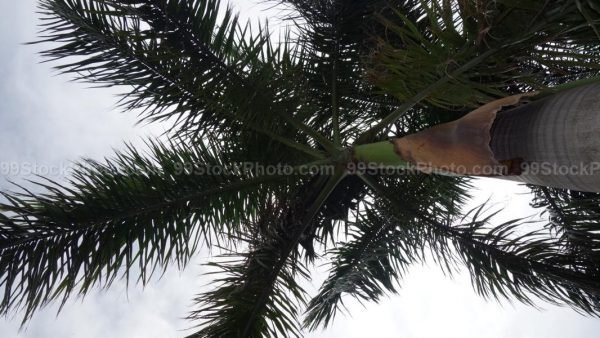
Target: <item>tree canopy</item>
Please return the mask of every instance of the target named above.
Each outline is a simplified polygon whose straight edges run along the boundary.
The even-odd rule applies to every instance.
[[[50,47],[41,54],[65,74],[99,86],[118,86],[126,90],[120,102],[123,110],[138,113],[141,122],[169,122],[168,140],[148,140],[146,150],[129,147],[101,162],[85,160],[67,184],[40,180],[36,191],[5,192],[0,209],[0,314],[23,310],[25,320],[51,301],[65,302],[73,294],[85,295],[92,287],[108,287],[120,276],[144,284],[172,264],[182,269],[200,247],[213,247],[225,254],[210,265],[215,269],[213,290],[200,294],[190,318],[199,325],[193,337],[237,336],[242,337],[301,336],[304,331],[328,326],[342,308],[345,296],[372,302],[396,291],[407,268],[431,257],[449,275],[459,264],[468,268],[476,292],[488,298],[515,299],[531,305],[538,300],[569,306],[587,315],[600,315],[600,195],[532,186],[534,207],[547,209],[547,224],[530,231],[526,219],[497,224],[485,209],[464,210],[471,188],[470,178],[374,171],[354,172],[348,169],[352,146],[409,134],[461,116],[486,102],[513,94],[537,90],[547,95],[580,81],[595,80],[600,68],[600,8],[595,1],[478,0],[388,1],[372,0],[277,0],[288,28],[275,37],[267,23],[241,23],[233,10],[216,0],[39,0],[42,33],[38,42]],[[300,287],[318,258],[330,260],[329,276],[316,295],[309,295]],[[209,168],[239,168],[249,163],[265,166],[287,165],[288,173],[266,174],[254,169],[207,175]],[[310,167],[329,167],[330,172],[302,170]]]

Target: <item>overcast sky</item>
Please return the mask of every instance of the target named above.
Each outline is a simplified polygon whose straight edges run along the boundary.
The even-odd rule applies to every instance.
[[[104,89],[88,89],[83,85],[70,82],[67,76],[56,76],[48,64],[39,64],[40,59],[35,53],[40,47],[20,44],[34,39],[36,30],[35,0],[0,0],[0,145],[0,165],[17,164],[21,167],[19,175],[2,171],[0,178],[0,190],[8,187],[7,180],[21,181],[29,169],[61,179],[59,169],[82,157],[99,159],[122,147],[124,141],[139,142],[142,138],[161,133],[160,127],[134,127],[135,116],[121,113],[114,109],[115,93]],[[543,311],[521,305],[501,304],[481,299],[472,290],[468,276],[462,274],[450,279],[443,276],[437,267],[415,266],[403,282],[399,295],[392,296],[377,304],[369,304],[365,307],[348,299],[347,304],[353,316],[340,316],[332,327],[323,332],[307,333],[307,337],[443,337],[447,338],[504,337],[524,338],[529,337],[594,337],[600,330],[600,321],[580,316],[571,310],[543,304]],[[160,280],[155,281],[144,289],[132,286],[127,293],[123,282],[116,282],[110,290],[94,292],[82,300],[71,300],[57,318],[55,305],[36,314],[24,331],[19,332],[19,317],[0,319],[0,337],[24,337],[98,338],[103,337],[125,338],[184,337],[191,324],[182,319],[191,308],[191,299],[207,281],[201,275],[203,270],[200,264],[207,261],[205,257],[200,257],[183,272],[171,270]],[[513,183],[486,179],[478,184],[480,190],[473,204],[483,201],[492,195],[496,205],[506,207],[503,217],[510,218],[535,214],[527,205],[526,190]],[[244,3],[244,14],[257,13],[256,6]],[[314,291],[325,275],[320,273],[311,284]]]

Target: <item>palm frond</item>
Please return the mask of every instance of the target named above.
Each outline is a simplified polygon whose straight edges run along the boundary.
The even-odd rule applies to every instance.
[[[515,299],[533,306],[535,297],[556,305],[567,305],[584,314],[600,316],[600,285],[597,270],[581,269],[581,263],[590,264],[585,257],[575,253],[565,252],[563,244],[542,231],[522,232],[519,222],[513,221],[494,226],[489,225],[489,219],[483,218],[452,229],[446,228],[459,258],[469,270],[475,290],[483,296],[499,299]]]
[[[254,231],[242,238],[249,243],[249,250],[242,260],[216,265],[222,271],[229,275],[219,281],[216,290],[203,294],[195,300],[201,309],[192,314],[191,318],[205,321],[200,325],[201,330],[190,337],[203,337],[226,336],[246,337],[263,336],[271,337],[290,334],[299,336],[298,311],[297,303],[286,301],[285,295],[291,295],[300,303],[304,303],[304,293],[295,280],[295,274],[307,275],[303,270],[300,260],[300,243],[323,205],[339,182],[346,175],[342,170],[321,180],[311,180],[295,188],[287,191],[265,204],[259,213],[259,218],[253,225]]]
[[[12,309],[25,308],[25,320],[38,308],[57,298],[62,298],[63,304],[72,293],[86,294],[93,286],[109,286],[121,272],[129,279],[130,270],[139,267],[138,281],[146,283],[157,268],[165,269],[169,262],[175,261],[180,268],[184,266],[201,241],[209,242],[226,234],[234,234],[241,231],[242,221],[252,219],[257,206],[269,196],[268,182],[285,183],[286,178],[279,176],[257,176],[250,172],[233,172],[229,174],[211,175],[209,171],[212,167],[229,168],[223,156],[207,148],[181,147],[150,142],[150,154],[149,158],[131,147],[103,164],[91,160],[82,163],[74,172],[73,177],[67,185],[42,181],[36,182],[37,188],[46,189],[42,194],[25,190],[19,193],[1,193],[8,200],[0,205],[0,285],[4,289],[0,312],[5,313]]]
[[[590,315],[600,316],[600,284],[597,269],[585,268],[594,265],[585,256],[575,252],[566,250],[564,243],[547,231],[527,229],[530,221],[517,219],[497,225],[492,224],[493,216],[497,213],[485,214],[484,205],[472,210],[459,219],[450,219],[421,212],[397,201],[392,191],[388,191],[376,182],[369,181],[370,186],[382,193],[400,209],[418,218],[423,222],[430,252],[445,271],[451,273],[459,265],[466,266],[471,276],[474,288],[482,296],[497,299],[515,299],[532,306],[536,298],[553,304],[570,306],[577,311]]]
[[[406,103],[368,131],[362,138],[373,137],[375,132],[381,131],[419,103],[429,107],[438,107],[449,110],[458,110],[478,106],[482,103],[512,93],[540,89],[578,79],[597,76],[599,71],[600,51],[597,46],[598,40],[592,28],[600,22],[600,15],[593,11],[586,11],[584,16],[574,1],[554,1],[552,5],[540,6],[539,1],[469,1],[443,1],[421,2],[408,10],[395,10],[396,16],[380,16],[380,22],[389,32],[379,37],[379,49],[372,55],[369,77],[376,85]]]
[[[427,242],[427,238],[420,220],[409,214],[401,211],[384,198],[370,194],[361,201],[361,208],[352,215],[354,220],[347,228],[349,241],[338,243],[338,247],[329,252],[333,257],[332,267],[328,278],[321,287],[318,294],[309,303],[304,325],[313,331],[321,326],[326,327],[334,318],[343,304],[343,296],[352,296],[362,301],[377,301],[387,292],[395,293],[398,282],[411,264],[423,261]],[[379,181],[391,191],[411,191],[415,194],[395,194],[402,203],[429,214],[444,215],[450,217],[459,213],[460,207],[465,201],[467,184],[459,179],[420,175],[405,175],[401,177],[380,177]]]
[[[386,1],[377,0],[346,1],[338,0],[333,1],[325,0],[306,1],[286,0],[282,1],[274,0],[288,10],[284,18],[288,20],[297,32],[297,42],[302,49],[302,75],[308,89],[304,94],[305,105],[300,113],[310,117],[315,124],[325,126],[325,133],[342,145],[347,145],[359,134],[362,127],[385,116],[399,104],[390,96],[374,92],[374,87],[364,78],[365,66],[363,60],[370,52],[374,45],[375,25],[373,14],[387,7]]]
[[[599,223],[600,215],[600,195],[596,193],[581,192],[534,186],[529,186],[535,196],[532,205],[536,208],[543,209],[548,221],[546,228],[552,232],[567,253],[581,257],[580,261],[574,262],[573,269],[595,271],[596,274],[600,273],[600,227]]]
[[[140,108],[145,109],[145,118],[157,120],[178,114],[184,124],[191,123],[190,112],[202,109],[205,103],[198,95],[203,95],[198,89],[205,88],[209,92],[217,90],[231,71],[223,58],[230,58],[236,43],[234,39],[237,27],[237,20],[228,10],[218,27],[219,1],[196,1],[191,5],[178,1],[112,1],[46,0],[39,3],[45,19],[40,42],[60,42],[60,46],[45,51],[41,54],[51,60],[75,56],[81,56],[79,60],[56,66],[61,72],[78,74],[78,79],[111,86],[122,85],[133,86],[133,90],[125,98],[126,107],[130,109]],[[183,34],[188,35],[186,39],[181,38]]]
[[[227,262],[209,264],[218,269],[213,276],[225,275],[214,280],[215,289],[199,296],[195,301],[200,309],[191,314],[192,319],[204,321],[199,326],[200,330],[188,337],[256,337],[301,336],[299,323],[300,307],[304,302],[305,293],[296,280],[299,277],[308,278],[308,273],[299,261],[294,248],[296,239],[289,233],[294,224],[290,224],[289,207],[269,200],[260,210],[256,221],[248,225],[249,230],[242,239],[249,248],[245,254],[230,254],[223,257]]]
[[[170,121],[179,135],[197,137],[202,135],[224,133],[231,136],[243,129],[270,135],[279,135],[280,139],[294,139],[299,128],[326,146],[331,144],[317,132],[293,116],[295,103],[288,98],[297,85],[292,80],[297,56],[293,44],[285,42],[276,47],[270,40],[267,28],[260,26],[255,35],[249,25],[241,26],[230,8],[221,12],[220,0],[197,0],[193,1],[163,0],[116,1],[112,0],[42,0],[40,7],[45,17],[43,36],[39,42],[53,42],[61,45],[41,54],[51,60],[76,56],[77,60],[55,67],[63,72],[77,74],[77,79],[113,86],[125,86],[133,88],[123,98],[123,106],[127,109],[141,110],[142,119],[148,121]]]

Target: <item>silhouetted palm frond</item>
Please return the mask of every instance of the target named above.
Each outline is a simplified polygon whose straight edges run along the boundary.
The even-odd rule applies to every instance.
[[[40,180],[34,184],[46,192],[33,194],[26,189],[19,193],[2,193],[8,202],[0,204],[3,215],[0,221],[0,285],[5,289],[0,309],[3,314],[11,309],[23,306],[26,310],[26,319],[38,308],[57,298],[62,298],[63,302],[74,292],[85,294],[94,286],[109,286],[120,273],[128,275],[132,268],[139,268],[138,280],[145,284],[157,268],[164,269],[172,261],[182,268],[201,242],[209,243],[245,231],[243,223],[252,220],[256,208],[271,195],[269,184],[284,184],[290,177],[272,176],[257,176],[252,173],[232,172],[227,175],[209,175],[204,173],[214,168],[223,168],[225,156],[202,148],[150,143],[150,153],[148,157],[132,148],[103,163],[85,161],[74,171],[72,180],[66,185]]]

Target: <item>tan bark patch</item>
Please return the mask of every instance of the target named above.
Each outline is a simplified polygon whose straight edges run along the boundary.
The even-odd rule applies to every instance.
[[[519,159],[499,162],[495,158],[490,146],[490,130],[497,113],[505,106],[512,106],[521,103],[523,98],[533,96],[538,93],[534,92],[511,96],[490,102],[484,105],[455,121],[438,125],[420,132],[400,138],[394,140],[395,150],[402,158],[416,165],[419,170],[429,173],[436,171],[445,171],[456,174],[463,175],[490,176],[515,175],[519,174],[520,163]]]

